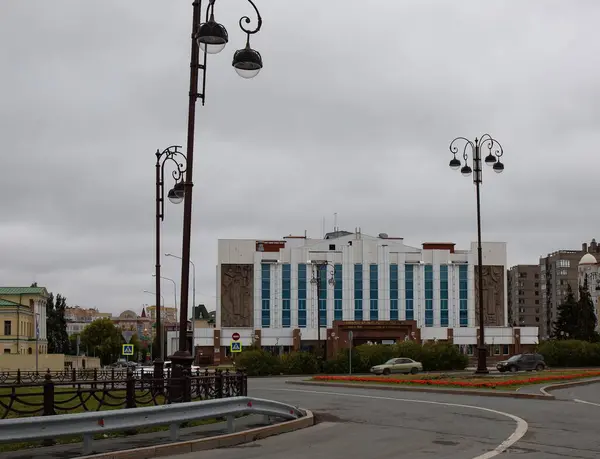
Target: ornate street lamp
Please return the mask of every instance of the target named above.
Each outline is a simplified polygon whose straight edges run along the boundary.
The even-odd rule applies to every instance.
[[[477,374],[489,374],[487,367],[487,352],[485,344],[484,310],[483,303],[484,298],[483,291],[483,261],[481,239],[480,186],[482,182],[482,170],[481,148],[487,149],[488,153],[484,160],[487,165],[492,166],[495,172],[500,173],[504,170],[504,164],[500,161],[503,154],[503,149],[499,142],[488,134],[484,134],[480,139],[475,138],[474,142],[464,137],[459,137],[453,140],[449,147],[453,157],[448,165],[454,170],[460,169],[463,176],[468,177],[473,173],[473,183],[475,184],[476,192],[477,229],[478,237],[478,269],[479,329]],[[457,157],[460,151],[459,145],[462,145],[462,157],[464,161],[464,166]],[[472,167],[468,163],[469,156],[467,152],[471,149]]]
[[[168,191],[167,196],[170,201],[175,204],[180,204],[183,200],[183,175],[186,170],[186,156],[179,151],[180,146],[171,146],[162,151],[156,150],[156,162],[155,166],[156,174],[156,207],[155,224],[156,228],[155,245],[155,294],[157,330],[157,357],[154,361],[154,378],[163,378],[163,372],[164,362],[162,356],[161,300],[161,260],[160,256],[161,240],[161,223],[164,219],[165,205],[165,166],[169,164],[173,166],[172,177],[175,183],[174,187]]]
[[[199,98],[205,104],[205,95],[207,60],[207,54],[216,54],[224,49],[229,40],[226,28],[215,21],[215,0],[208,0],[204,22],[202,22],[202,0],[194,0],[193,5],[193,13],[191,51],[188,122],[186,152],[187,156],[185,178],[181,183],[180,189],[174,190],[177,197],[183,196],[184,212],[183,221],[182,262],[180,292],[180,330],[187,330],[190,265],[193,171],[196,103]],[[261,29],[262,19],[256,6],[252,0],[247,0],[255,10],[257,17],[257,25],[252,29],[247,28],[244,24],[248,25],[251,21],[248,16],[243,16],[239,22],[240,27],[246,35],[246,46],[234,53],[232,65],[238,74],[245,78],[251,78],[257,75],[263,66],[261,54],[250,47],[250,36],[255,34]],[[179,349],[170,357],[173,363],[173,370],[172,374],[176,377],[183,373],[183,369],[191,367],[193,357],[187,347],[187,333],[179,333]],[[201,92],[199,91],[198,84],[200,69],[203,75]],[[199,58],[201,49],[204,53],[202,65]]]
[[[324,288],[327,288],[327,284],[331,285],[335,285],[335,266],[327,261],[313,261],[309,260],[306,264],[312,264],[313,268],[310,283],[316,286],[317,295],[317,343],[319,351],[323,353],[320,355],[321,363],[321,372],[323,372],[323,366],[327,356],[327,341],[325,338],[322,352],[321,350],[321,321],[322,317],[321,310],[321,290],[325,279],[322,278],[322,272],[327,271],[327,267],[332,267],[333,269],[331,276],[327,281]],[[326,299],[325,302],[325,306],[323,309],[325,313],[324,322],[325,329],[327,326],[327,312]]]

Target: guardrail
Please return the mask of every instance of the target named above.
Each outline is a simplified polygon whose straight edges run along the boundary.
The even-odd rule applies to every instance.
[[[230,433],[235,432],[235,417],[244,414],[260,414],[290,420],[305,416],[305,412],[296,407],[278,402],[248,397],[233,397],[228,399],[181,403],[170,405],[146,407],[127,410],[118,410],[99,412],[90,412],[67,415],[45,416],[0,420],[0,443],[11,443],[50,439],[66,436],[83,435],[83,454],[93,453],[93,435],[108,432],[129,430],[141,427],[169,425],[171,441],[178,441],[180,434],[180,425],[185,422],[226,417],[227,421],[227,428]]]
[[[0,419],[29,416],[50,416],[85,411],[98,411],[119,408],[134,408],[142,406],[161,405],[174,403],[224,398],[247,395],[247,376],[241,372],[218,371],[196,375],[185,372],[181,377],[155,378],[149,376],[138,380],[130,370],[125,379],[111,380],[53,381],[51,373],[46,373],[43,383],[17,384],[0,384]]]

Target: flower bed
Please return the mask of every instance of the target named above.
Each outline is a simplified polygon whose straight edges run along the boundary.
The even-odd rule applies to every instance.
[[[494,380],[486,379],[487,380],[475,379],[462,379],[458,378],[454,379],[424,379],[408,378],[404,379],[366,376],[344,376],[332,375],[314,376],[312,379],[316,381],[339,382],[368,383],[394,384],[411,385],[423,385],[447,387],[470,388],[491,388],[516,386],[520,386],[550,382],[579,379],[600,376],[600,371],[593,371],[589,372],[575,372],[571,374],[540,376],[519,379],[517,378],[503,379],[499,377]]]

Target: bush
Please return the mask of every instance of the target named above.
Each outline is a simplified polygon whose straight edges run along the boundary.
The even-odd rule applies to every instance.
[[[460,352],[457,346],[445,342],[429,343],[422,345],[412,341],[391,345],[362,345],[355,348],[352,353],[352,373],[367,373],[372,366],[381,364],[394,357],[406,357],[422,363],[425,371],[437,371],[460,370],[465,369],[468,363],[468,357]],[[343,350],[333,359],[326,362],[325,369],[326,373],[349,373],[348,359],[349,360],[348,350]]]
[[[308,374],[313,374],[318,372],[319,370],[318,360],[314,354],[307,352],[295,352],[288,354],[284,354],[280,357],[281,371],[285,374],[291,375]]]
[[[390,345],[362,345],[352,349],[352,373],[367,373],[372,366],[381,364],[392,358],[399,357],[406,357],[422,363],[425,371],[434,371],[461,370],[467,367],[468,357],[460,353],[457,346],[443,342],[431,343],[421,345],[413,341]],[[249,349],[241,353],[237,359],[237,366],[244,369],[249,376],[260,376],[286,374],[290,375],[315,374],[319,372],[319,360],[314,354],[306,352],[297,352],[277,356],[263,350]],[[349,373],[349,349],[344,349],[333,359],[324,362],[324,372],[332,374],[342,374]]]
[[[241,353],[236,360],[236,367],[245,370],[248,376],[264,376],[281,374],[281,363],[278,357],[262,350],[249,350]]]
[[[574,340],[550,340],[542,343],[538,346],[537,352],[543,355],[545,361],[548,366],[563,367],[575,367],[600,366],[600,343],[591,343],[586,341]]]

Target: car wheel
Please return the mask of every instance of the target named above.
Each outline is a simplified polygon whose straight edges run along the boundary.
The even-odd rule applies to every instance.
[[[413,373],[413,375],[418,373],[418,369],[415,367],[413,367],[410,372],[412,375]]]
[[[518,370],[516,366],[511,366],[510,368],[510,372],[512,373],[516,373]]]
[[[386,376],[390,375],[391,372],[390,369],[387,368],[383,370],[382,374]]]
[[[539,372],[544,370],[544,365],[540,364],[538,364],[535,369]]]

